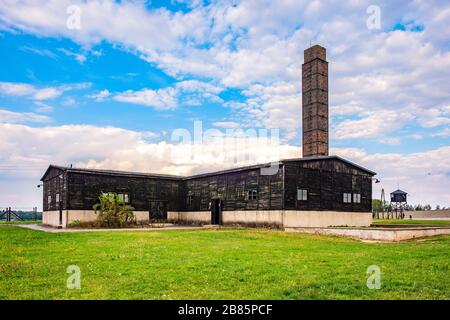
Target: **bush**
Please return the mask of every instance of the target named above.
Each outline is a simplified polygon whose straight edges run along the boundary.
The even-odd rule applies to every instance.
[[[102,193],[99,197],[99,203],[95,204],[93,208],[96,214],[98,213],[97,221],[101,227],[105,227],[112,228],[122,227],[130,225],[134,225],[136,222],[134,214],[134,207],[131,206],[125,203],[116,193],[109,192],[107,193]]]

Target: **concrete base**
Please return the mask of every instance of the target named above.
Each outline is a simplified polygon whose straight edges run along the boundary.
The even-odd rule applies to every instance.
[[[403,228],[300,228],[285,228],[285,231],[325,235],[330,235],[343,236],[361,240],[383,241],[394,242],[420,238],[441,235],[450,235],[450,227],[425,227]]]
[[[268,225],[283,228],[308,227],[351,226],[369,226],[372,222],[372,214],[369,212],[347,212],[325,211],[262,210],[241,210],[239,211],[226,211],[222,212],[222,223],[252,226],[261,226]],[[65,228],[75,221],[86,222],[96,221],[97,217],[94,210],[63,210],[60,223],[60,211],[47,211],[43,212],[43,224],[52,226]],[[207,224],[211,224],[211,213],[208,211],[178,212],[168,211],[168,222],[192,223]],[[134,213],[137,221],[149,221],[149,211],[135,211]]]
[[[222,224],[234,224],[254,226],[261,225],[271,225],[285,228],[302,227],[318,227],[341,226],[370,226],[372,222],[372,214],[369,212],[348,212],[326,211],[307,211],[285,210],[241,210],[237,211],[222,211]],[[169,221],[178,222],[187,222],[207,224],[211,224],[211,213],[208,211],[197,211],[193,212],[169,212],[168,217]]]
[[[44,211],[42,218],[42,223],[49,226],[65,228],[72,223],[76,221],[85,222],[91,222],[97,220],[97,215],[94,210],[63,210],[61,214],[61,224],[60,221],[60,211]],[[135,211],[134,214],[137,221],[149,221],[149,211]]]

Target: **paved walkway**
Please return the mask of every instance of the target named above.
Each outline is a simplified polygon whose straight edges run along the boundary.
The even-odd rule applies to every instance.
[[[61,233],[84,232],[111,232],[134,231],[153,231],[176,230],[196,230],[203,229],[203,227],[193,226],[171,226],[156,228],[125,228],[103,229],[59,229],[45,226],[41,225],[31,224],[11,224],[9,225],[5,224],[5,226],[12,226],[25,228],[34,230],[47,232],[52,233]]]

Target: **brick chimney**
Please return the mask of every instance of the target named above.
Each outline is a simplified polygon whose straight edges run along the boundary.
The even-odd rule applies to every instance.
[[[324,156],[328,156],[329,152],[328,109],[328,63],[326,60],[326,49],[318,45],[309,48],[304,51],[304,63],[302,66],[302,103],[303,137],[303,157]]]

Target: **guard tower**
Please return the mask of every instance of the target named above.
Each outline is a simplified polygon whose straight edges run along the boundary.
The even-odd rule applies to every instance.
[[[390,208],[391,206],[392,211],[395,211],[396,218],[404,218],[404,210],[407,204],[407,193],[399,189],[398,189],[390,194],[391,199],[391,203]]]

